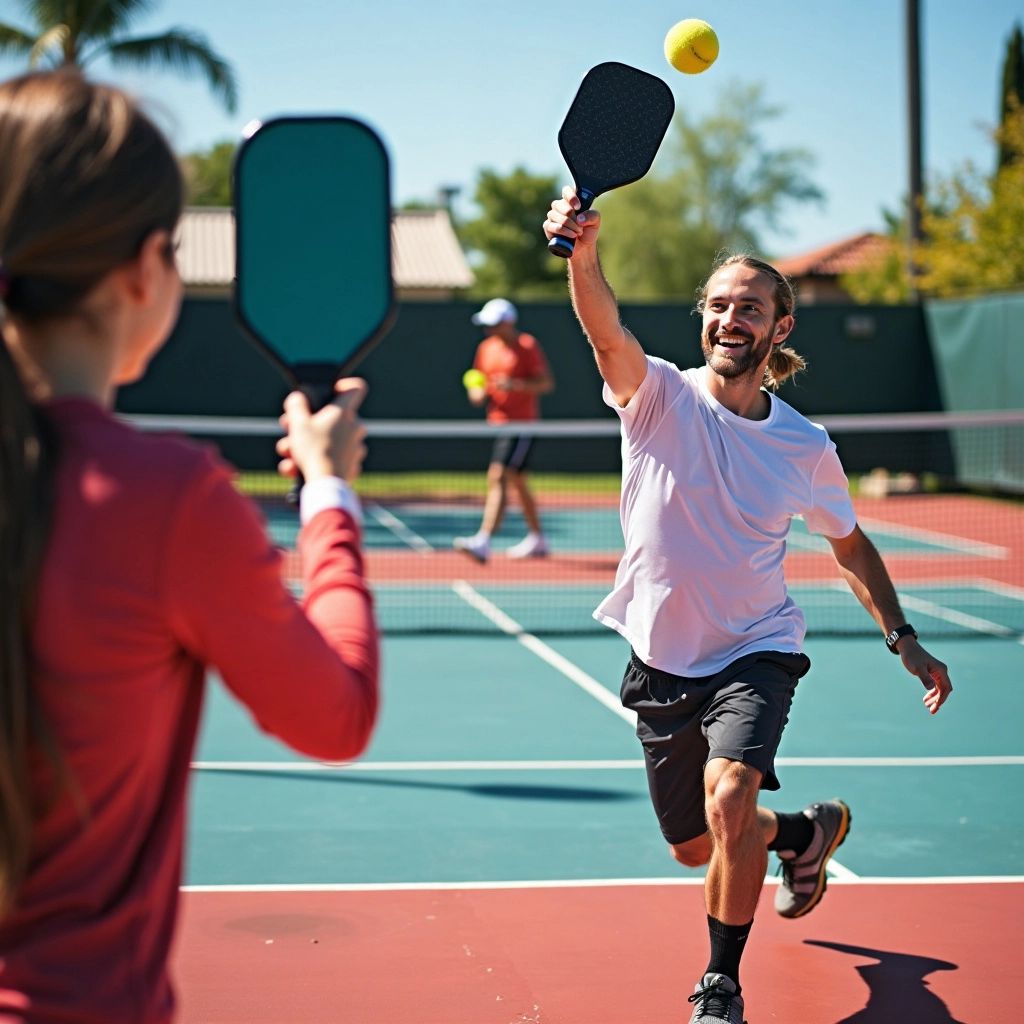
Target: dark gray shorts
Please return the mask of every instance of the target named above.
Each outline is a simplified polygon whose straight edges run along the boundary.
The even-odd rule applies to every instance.
[[[533,443],[533,435],[500,435],[494,441],[490,463],[501,463],[504,467],[517,471],[522,471],[526,469]]]
[[[663,833],[669,844],[682,843],[702,835],[707,829],[704,808],[704,767],[710,759],[720,757],[749,764],[763,774],[761,789],[776,790],[781,787],[774,770],[774,760],[798,681],[811,667],[806,655],[774,652],[760,652],[742,657],[712,676],[687,678],[648,667],[632,654],[621,685],[622,704],[638,714],[637,735],[643,744],[650,795]]]

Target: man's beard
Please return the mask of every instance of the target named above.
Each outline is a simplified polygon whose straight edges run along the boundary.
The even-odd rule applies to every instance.
[[[706,362],[715,373],[724,378],[735,379],[756,373],[758,367],[771,350],[772,345],[770,333],[758,339],[747,331],[736,331],[729,335],[725,335],[725,340],[740,340],[747,343],[743,349],[734,351],[727,355],[720,350],[716,350],[707,330],[702,332],[701,345]]]

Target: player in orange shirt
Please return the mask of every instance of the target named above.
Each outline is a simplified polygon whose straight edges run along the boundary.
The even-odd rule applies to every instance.
[[[550,393],[554,387],[554,381],[537,338],[519,331],[517,324],[518,314],[514,304],[503,298],[494,298],[471,318],[474,323],[487,329],[487,335],[478,347],[473,368],[486,376],[485,386],[468,388],[468,397],[475,406],[487,404],[486,417],[489,423],[530,422],[539,419],[539,396]],[[521,434],[496,437],[487,476],[488,484],[483,516],[479,530],[472,537],[455,537],[454,546],[483,564],[490,556],[492,536],[500,526],[506,506],[509,487],[513,488],[518,496],[529,532],[526,537],[505,552],[512,558],[540,557],[548,554],[548,545],[542,531],[535,500],[528,485],[525,470],[533,439],[526,431]]]

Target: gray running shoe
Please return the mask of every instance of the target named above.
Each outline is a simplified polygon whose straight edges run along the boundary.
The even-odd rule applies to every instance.
[[[696,987],[693,995],[688,998],[689,1002],[696,1004],[689,1024],[745,1024],[743,1017],[744,1002],[741,996],[737,994],[735,983],[724,975],[716,973],[707,973]]]
[[[779,853],[782,875],[782,879],[775,896],[775,909],[784,918],[798,918],[810,912],[822,898],[827,884],[826,865],[848,834],[851,818],[849,808],[842,800],[834,799],[826,802],[813,804],[801,812],[812,821],[814,833],[809,847],[798,856]]]

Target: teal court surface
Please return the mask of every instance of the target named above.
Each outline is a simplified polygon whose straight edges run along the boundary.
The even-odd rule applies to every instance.
[[[615,692],[628,651],[615,635],[546,637],[521,633],[497,636],[397,636],[384,639],[383,717],[367,757],[351,766],[325,766],[301,760],[261,734],[219,685],[213,685],[195,767],[185,900],[175,965],[184,1022],[519,1024],[614,1024],[689,1020],[687,996],[707,959],[700,872],[681,868],[668,857],[648,802],[638,745]],[[768,806],[792,810],[837,795],[851,805],[854,828],[838,852],[825,900],[807,919],[783,922],[772,911],[770,877],[743,965],[749,1022],[971,1024],[1012,1020],[1023,994],[1018,925],[1024,910],[1024,646],[1012,637],[943,638],[929,645],[949,665],[956,692],[937,717],[926,715],[922,688],[874,637],[809,640],[813,669],[801,683],[780,754],[781,792],[765,795]]]
[[[255,729],[248,716],[213,679],[192,779],[186,884],[174,966],[184,1024],[666,1024],[689,1021],[687,998],[708,960],[701,871],[679,867],[669,856],[651,809],[634,724],[616,696],[629,649],[589,616],[612,582],[621,542],[614,492],[544,502],[552,556],[518,563],[503,554],[524,528],[513,509],[486,566],[451,550],[453,537],[474,531],[481,511],[474,498],[364,496],[366,560],[384,633],[382,719],[364,759],[330,766],[303,760]],[[777,764],[783,787],[764,801],[780,811],[839,796],[852,807],[853,829],[831,864],[829,888],[820,906],[805,918],[787,922],[773,913],[774,857],[742,969],[748,1024],[1000,1024],[1019,1019],[1024,990],[1019,923],[1024,916],[1024,562],[1020,505],[955,495],[858,502],[858,517],[885,557],[904,606],[930,651],[949,665],[955,691],[937,717],[925,713],[922,686],[887,652],[875,627],[842,584],[826,546],[796,523],[791,534],[785,574],[811,628],[806,648],[814,667],[800,684]],[[294,511],[267,505],[271,535],[286,550],[295,542]],[[285,572],[295,581],[295,554],[285,551]]]

